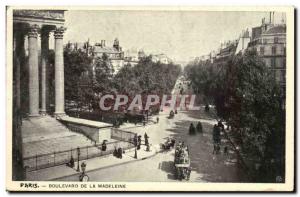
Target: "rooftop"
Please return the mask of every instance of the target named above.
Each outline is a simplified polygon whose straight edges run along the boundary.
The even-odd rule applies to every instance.
[[[122,53],[122,51],[120,51],[113,47],[108,47],[94,46],[94,52],[97,53]]]
[[[272,27],[263,34],[275,34],[282,33],[286,33],[286,26],[284,25],[280,25]]]

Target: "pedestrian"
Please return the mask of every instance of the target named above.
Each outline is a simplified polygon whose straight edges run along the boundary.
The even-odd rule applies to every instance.
[[[147,134],[147,133],[144,134],[145,144],[147,146],[149,144],[148,139],[149,138]]]
[[[213,128],[213,142],[215,143],[219,143],[220,131],[219,127],[218,127],[216,123]]]
[[[159,123],[159,117],[156,118],[157,123]]]
[[[175,142],[175,139],[172,139],[171,142],[171,147],[174,148],[175,144],[176,140]]]
[[[149,152],[150,150],[150,145],[148,143],[146,146],[146,151]]]
[[[137,150],[139,150],[141,145],[141,136],[139,135],[138,137]]]
[[[189,134],[191,135],[195,135],[196,134],[196,130],[193,124],[194,123],[191,123],[189,129]]]
[[[118,152],[116,148],[117,147],[114,147],[113,156],[117,157],[118,159]]]
[[[228,155],[228,147],[226,145],[224,148],[224,149],[223,153],[224,151],[224,155]]]
[[[123,152],[121,147],[119,147],[118,150],[118,158],[122,159],[122,156]]]
[[[101,149],[102,151],[106,151],[107,147],[106,142],[106,140],[103,140],[102,146]]]
[[[218,126],[217,125],[216,132],[216,139],[218,144],[220,144],[221,140],[221,130],[222,128]]]
[[[218,126],[220,127],[220,130],[221,128],[223,132],[224,130],[224,126],[221,120],[218,122]]]
[[[203,133],[202,126],[201,122],[199,121],[196,127],[197,132],[199,133]]]
[[[205,106],[205,112],[209,112],[209,105],[207,103]]]
[[[71,168],[73,168],[75,166],[75,162],[73,157],[72,154],[69,162],[67,165],[68,166]]]

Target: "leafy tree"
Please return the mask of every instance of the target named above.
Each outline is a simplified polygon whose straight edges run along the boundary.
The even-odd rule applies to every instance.
[[[242,151],[249,157],[255,160],[255,162],[261,165],[259,178],[264,178],[264,181],[275,180],[275,176],[280,176],[284,177],[283,172],[284,138],[285,122],[283,114],[285,113],[282,107],[282,91],[279,85],[275,81],[274,76],[272,72],[257,55],[255,51],[248,51],[243,55],[239,54],[233,59],[232,66],[235,72],[232,79],[235,83],[231,84],[230,90],[231,88],[230,117],[230,123],[236,130],[240,132],[242,143]],[[269,173],[268,168],[273,167],[277,173]]]
[[[146,56],[140,60],[138,64],[134,66],[126,65],[116,74],[114,78],[115,84],[114,84],[119,93],[120,92],[126,93],[132,96],[136,94],[160,94],[158,95],[170,93],[173,88],[178,77],[181,72],[181,69],[179,65],[175,65],[171,63],[169,64],[163,64],[159,62],[153,62],[151,56]]]
[[[203,94],[207,100],[211,100],[215,105],[218,116],[227,120],[236,134],[242,147],[242,151],[247,158],[260,165],[258,177],[253,177],[263,181],[274,181],[276,176],[280,175],[284,178],[284,146],[285,112],[282,105],[284,93],[280,87],[275,81],[274,76],[272,72],[257,55],[255,51],[248,51],[244,54],[238,54],[229,58],[221,64],[203,62],[196,64],[191,64],[186,68],[185,72],[191,81],[195,92]],[[267,169],[273,169],[272,172]]]
[[[86,53],[80,50],[72,50],[66,47],[64,50],[64,63],[65,69],[64,67],[65,73],[65,85],[66,99],[70,100],[74,100],[78,99],[78,91],[81,89],[79,85],[80,85],[80,81],[81,77],[84,73],[87,74],[91,64],[92,60]]]
[[[110,92],[112,91],[113,83],[112,85],[114,69],[110,61],[108,56],[105,53],[101,56],[103,57],[96,57],[94,61],[95,78],[94,81],[94,88],[93,88],[96,93]]]

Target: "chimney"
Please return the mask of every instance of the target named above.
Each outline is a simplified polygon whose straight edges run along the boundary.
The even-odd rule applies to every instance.
[[[281,19],[281,23],[284,24],[285,23],[284,20],[284,14],[282,13]]]
[[[105,47],[105,40],[103,40],[103,47]]]
[[[272,24],[272,12],[270,12],[269,21],[270,24]]]

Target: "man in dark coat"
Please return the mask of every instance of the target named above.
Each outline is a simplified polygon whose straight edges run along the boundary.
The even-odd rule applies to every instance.
[[[189,129],[189,134],[191,135],[195,135],[196,134],[196,130],[193,124],[194,123],[191,123]]]
[[[213,143],[217,143],[218,133],[218,126],[215,124],[213,128],[213,134],[212,132],[213,138]]]
[[[147,133],[144,134],[145,143],[146,147],[149,143],[148,138],[149,138],[147,134]]]
[[[119,148],[118,149],[118,158],[122,159],[122,157],[123,151],[121,147]]]
[[[102,145],[101,149],[102,151],[106,151],[107,147],[106,142],[104,139]]]
[[[196,127],[196,129],[198,133],[202,133],[203,132],[202,127],[202,125],[200,121],[199,121]]]
[[[141,145],[141,136],[139,135],[138,137],[137,150],[139,150]]]

